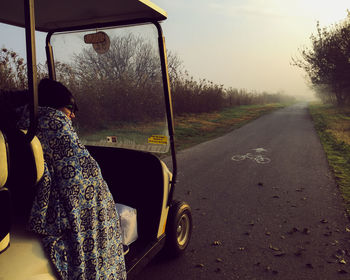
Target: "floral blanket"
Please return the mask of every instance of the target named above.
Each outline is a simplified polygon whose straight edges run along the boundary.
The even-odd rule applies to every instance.
[[[39,107],[39,122],[37,135],[43,147],[45,160],[45,173],[39,184],[29,220],[29,230],[41,235],[43,243],[47,253],[57,272],[57,276],[61,279],[73,280],[92,279],[126,279],[126,275],[122,243],[119,217],[115,207],[115,203],[106,183],[102,177],[100,168],[84,146],[80,142],[70,120],[61,111],[49,108]],[[28,113],[25,109],[24,116],[18,125],[22,128],[28,127]]]

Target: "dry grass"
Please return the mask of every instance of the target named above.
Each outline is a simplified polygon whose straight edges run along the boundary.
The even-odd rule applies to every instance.
[[[329,133],[339,141],[343,142],[349,145],[350,145],[350,108],[346,107],[342,108],[338,108],[328,106],[324,108],[324,113],[327,114],[327,123],[328,123],[326,131]]]
[[[227,108],[221,111],[211,113],[191,114],[186,114],[179,116],[175,116],[174,125],[175,123],[175,143],[177,151],[187,148],[223,135],[267,113],[285,106],[281,104],[267,104],[263,105],[249,105]],[[160,133],[157,131],[163,131],[164,126],[164,122],[152,122],[126,123],[124,122],[93,133],[89,132],[85,137],[91,139],[105,139],[105,136],[118,134],[119,135],[130,135],[134,130],[142,133],[145,135],[150,135]]]
[[[348,214],[350,215],[350,116],[350,107],[340,108],[328,105],[314,104],[310,106],[310,111],[314,121],[316,129],[319,135],[328,159],[328,161],[341,192],[347,207]]]
[[[231,131],[236,128],[240,127],[248,122],[257,118],[264,114],[283,107],[285,105],[277,104],[267,104],[263,105],[250,105],[227,108],[219,112],[196,114],[187,114],[175,117],[175,130],[177,151],[220,136]]]

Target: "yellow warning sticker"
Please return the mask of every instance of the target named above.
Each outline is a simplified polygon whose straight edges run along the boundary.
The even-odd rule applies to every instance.
[[[156,144],[165,145],[168,143],[168,140],[167,136],[161,135],[152,135],[152,136],[148,138],[148,143],[152,144]]]

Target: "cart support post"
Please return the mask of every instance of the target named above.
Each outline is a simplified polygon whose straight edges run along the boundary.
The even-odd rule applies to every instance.
[[[167,115],[168,128],[169,132],[170,144],[172,159],[173,170],[172,171],[173,175],[171,183],[171,187],[170,192],[168,198],[168,207],[173,200],[173,196],[177,175],[177,167],[175,146],[174,139],[174,127],[173,110],[171,97],[170,90],[170,84],[168,71],[167,58],[165,43],[165,39],[163,35],[162,28],[158,22],[154,22],[157,28],[158,32],[158,40],[160,55],[161,65],[163,84]]]
[[[36,60],[35,37],[35,25],[34,4],[34,0],[24,0],[25,29],[26,41],[27,68],[28,80],[28,89],[31,96],[30,103],[30,125],[28,131],[26,135],[26,139],[29,143],[35,135],[37,126],[38,95],[37,90],[37,69]]]
[[[45,46],[47,60],[49,77],[51,79],[56,80],[56,74],[54,64],[54,58],[53,54],[52,45],[50,44],[50,40],[52,33],[49,33],[46,38],[46,48]]]

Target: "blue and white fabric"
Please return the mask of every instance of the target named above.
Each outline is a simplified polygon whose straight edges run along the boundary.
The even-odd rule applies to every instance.
[[[39,107],[39,122],[37,134],[43,147],[45,160],[45,173],[38,186],[28,225],[30,230],[41,235],[44,246],[48,255],[56,270],[58,277],[65,280],[90,280],[94,279],[109,280],[126,279],[126,273],[121,236],[120,221],[111,192],[102,177],[100,167],[85,147],[81,143],[69,119],[63,112],[51,108]],[[20,127],[24,128],[28,127],[28,113],[25,109],[24,117],[20,123]]]

